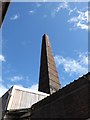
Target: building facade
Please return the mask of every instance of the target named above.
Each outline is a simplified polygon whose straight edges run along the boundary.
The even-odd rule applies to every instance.
[[[2,120],[25,120],[42,119],[42,120],[46,118],[57,119],[65,119],[67,118],[73,120],[74,118],[79,119],[89,120],[90,118],[90,72],[89,72],[71,83],[62,88],[61,87],[56,68],[53,56],[51,49],[49,38],[48,36],[44,34],[42,38],[42,42],[41,61],[40,70],[39,85],[38,89],[40,92],[33,96],[33,92],[28,91],[24,91],[24,92],[17,89],[15,93],[15,89],[12,96],[11,95],[13,88],[10,89],[7,95],[6,94],[2,96],[3,102],[2,101],[3,110]],[[43,99],[39,99],[40,94]],[[6,102],[5,99],[5,98],[7,98]],[[28,97],[28,101],[27,99]]]

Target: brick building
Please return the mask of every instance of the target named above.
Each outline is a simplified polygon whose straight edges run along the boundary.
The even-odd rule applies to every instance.
[[[43,118],[60,119],[69,118],[73,119],[75,118],[80,119],[80,118],[85,120],[90,118],[90,72],[89,72],[71,83],[62,88],[61,87],[56,68],[53,56],[51,49],[50,43],[49,39],[47,35],[44,35],[42,38],[42,45],[41,58],[40,73],[39,82],[39,86],[38,90],[41,92],[37,94],[40,95],[42,95],[43,99],[40,100],[36,99],[37,101],[30,106],[31,107],[26,107],[15,109],[3,109],[3,118],[1,119],[8,120],[15,120],[13,119],[20,120],[32,120],[36,118],[41,119],[39,118],[45,119]],[[5,95],[3,95],[2,99],[5,101]],[[6,101],[7,104],[9,101],[11,99],[8,99],[8,102]],[[43,92],[45,93],[47,94],[43,94]],[[25,102],[23,102],[22,107],[24,103]],[[16,105],[18,102],[17,100]],[[24,98],[27,99],[27,97]],[[28,99],[31,100],[31,98]],[[3,98],[4,96],[4,100]],[[44,96],[46,97],[43,97]]]

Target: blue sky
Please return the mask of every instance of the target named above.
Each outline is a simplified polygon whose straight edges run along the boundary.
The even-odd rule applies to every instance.
[[[48,3],[46,2],[43,3],[39,2],[25,2],[27,3],[23,2],[18,3],[14,2],[10,4],[10,5],[3,24],[2,27],[2,52],[0,56],[0,62],[2,62],[2,75],[0,81],[0,88],[2,89],[2,93],[13,85],[17,85],[19,86],[37,90],[37,85],[39,81],[40,56],[41,52],[42,35],[45,33],[49,36],[51,45],[55,60],[60,81],[62,87],[83,75],[87,73],[88,71],[88,59],[87,55],[88,49],[88,25],[87,27],[88,19],[88,3],[78,3],[72,2],[74,3],[60,2],[53,2]]]

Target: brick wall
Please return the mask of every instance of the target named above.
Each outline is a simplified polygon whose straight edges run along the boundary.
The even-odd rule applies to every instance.
[[[30,109],[26,109],[13,111],[9,111],[7,112],[4,120],[12,120],[16,119],[23,120],[35,120],[36,117],[36,120],[44,120],[44,118],[51,118],[53,120],[55,118],[55,120],[57,120],[56,118],[59,118],[59,120],[63,118],[69,118],[70,120],[74,120],[74,118],[78,118],[80,120],[80,118],[84,120],[89,120],[90,118],[90,73],[89,73],[85,75],[77,80],[76,80],[70,84],[64,87],[58,91],[47,97],[33,105]]]
[[[33,105],[31,109],[32,109],[31,118],[86,118],[86,119],[90,117],[90,78],[89,74],[90,74],[89,72],[88,74],[82,77],[70,84],[63,88],[62,89],[41,101]]]

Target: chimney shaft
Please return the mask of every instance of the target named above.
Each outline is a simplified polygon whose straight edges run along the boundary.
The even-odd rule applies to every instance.
[[[42,38],[42,43],[41,58],[40,69],[39,82],[39,86],[38,90],[42,92],[49,93],[47,94],[52,94],[54,92],[58,91],[60,88],[60,84],[58,74],[57,72],[55,63],[51,48],[51,47],[48,35],[44,34]]]

